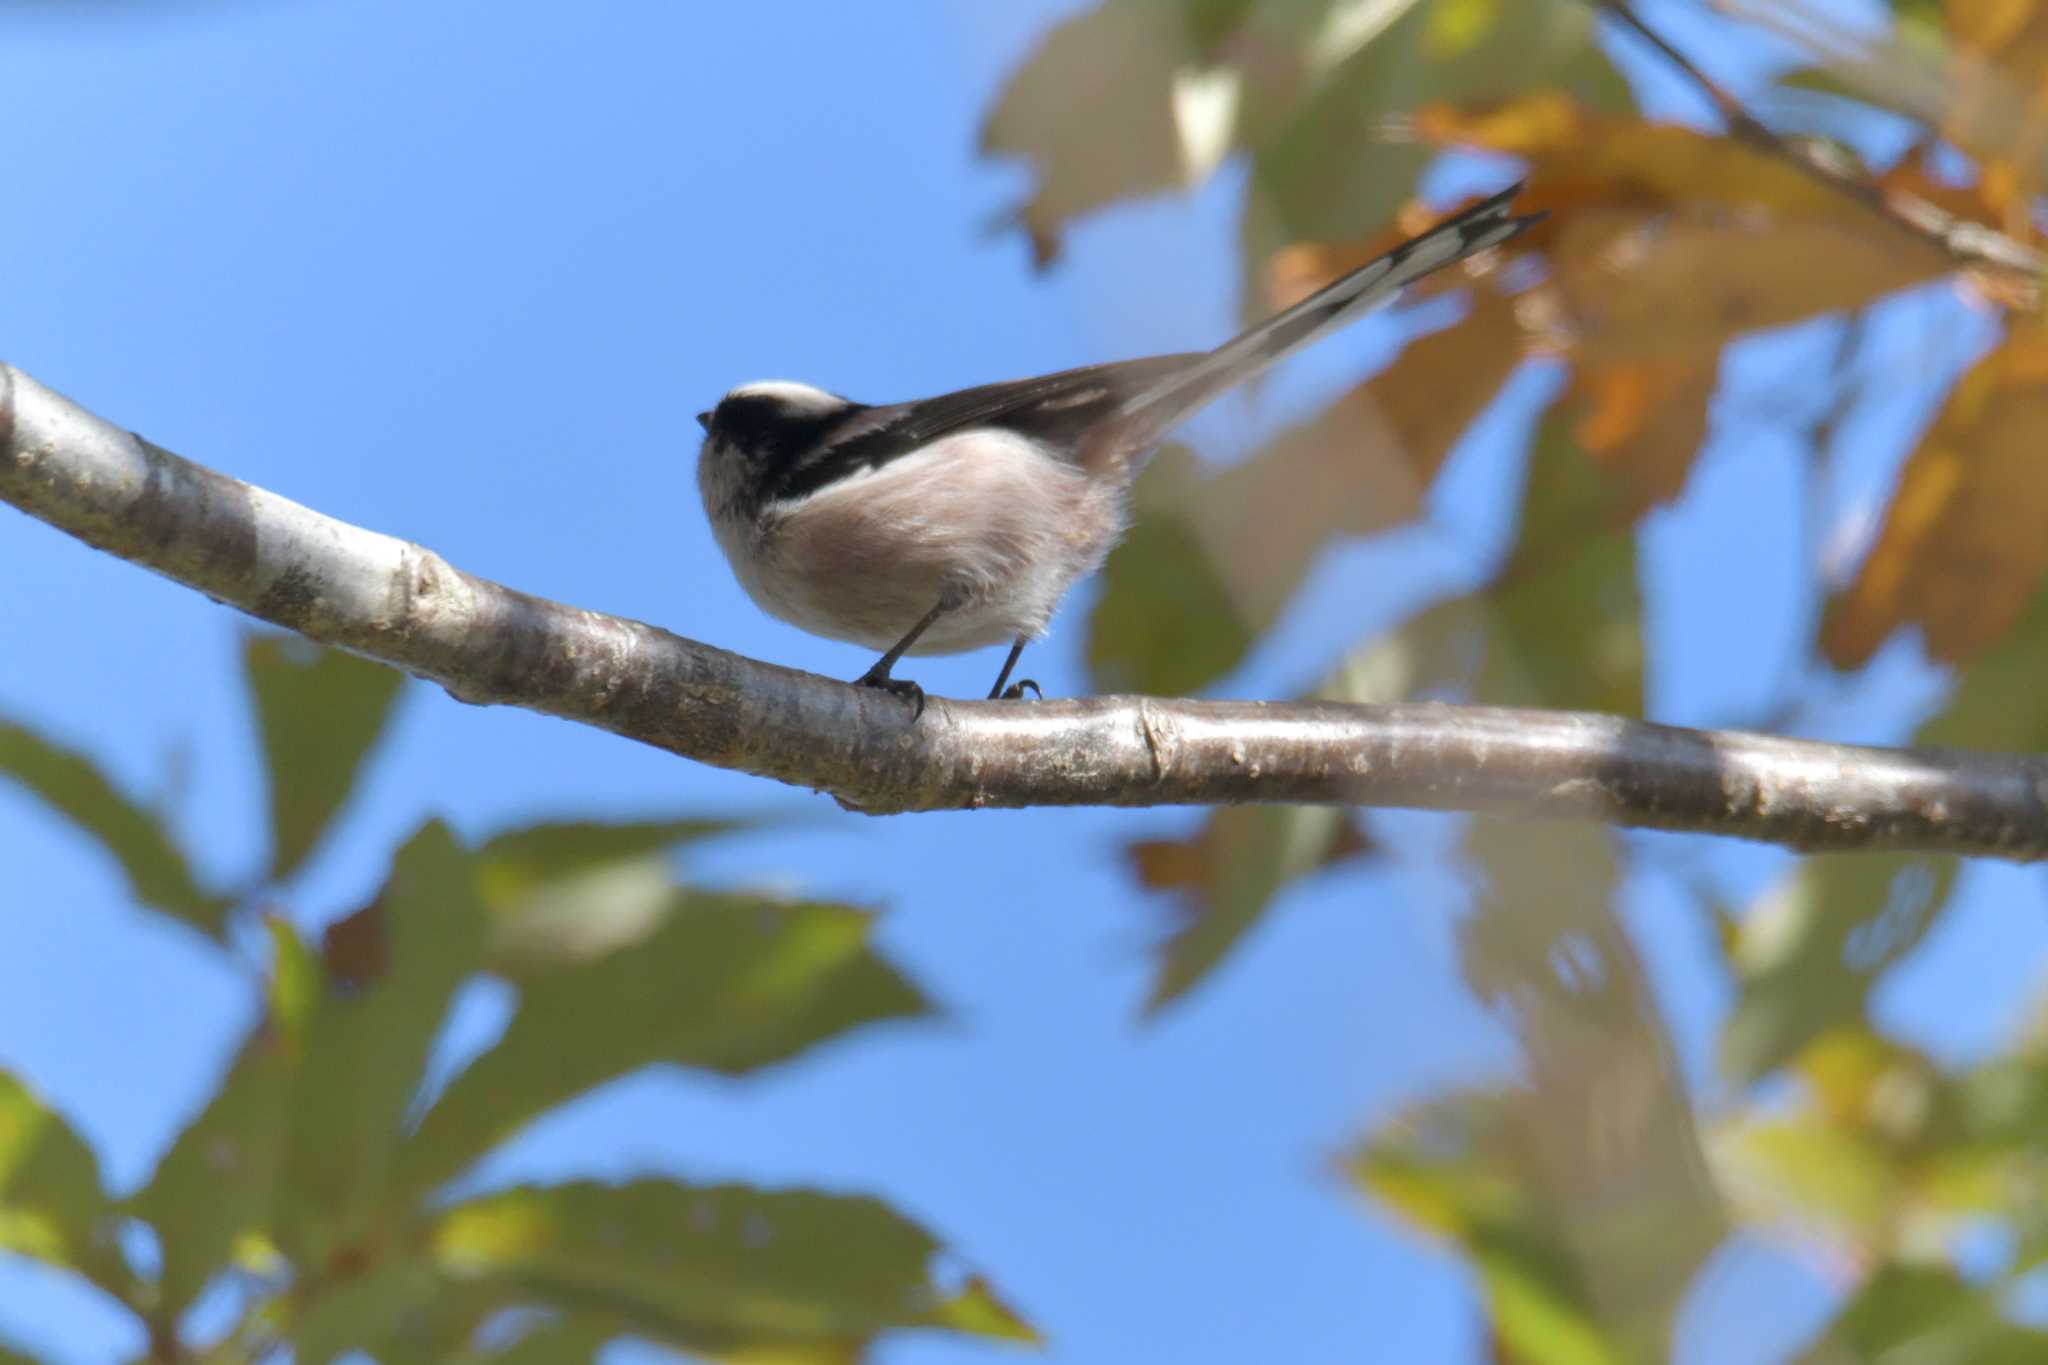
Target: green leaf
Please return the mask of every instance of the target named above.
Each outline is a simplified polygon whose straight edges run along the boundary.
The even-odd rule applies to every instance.
[[[1687,1288],[1728,1229],[1718,1193],[1709,1177],[1691,1106],[1647,973],[1613,905],[1620,874],[1613,832],[1592,824],[1483,818],[1471,821],[1466,835],[1478,896],[1456,929],[1462,970],[1475,995],[1513,1027],[1528,1089],[1510,1094],[1505,1121],[1486,1110],[1493,1142],[1483,1156],[1494,1182],[1510,1184],[1525,1215],[1508,1236],[1489,1234],[1474,1257],[1500,1296],[1495,1319],[1504,1332],[1510,1300],[1526,1313],[1524,1354],[1556,1348],[1568,1359],[1593,1359],[1563,1310],[1578,1305],[1621,1360],[1662,1358]],[[1568,1251],[1580,1295],[1530,1298],[1529,1285],[1559,1285],[1542,1238],[1557,1238]]]
[[[533,1312],[533,1296],[515,1285],[472,1279],[451,1281],[424,1252],[411,1250],[376,1265],[344,1286],[344,1295],[309,1297],[306,1311],[292,1324],[291,1337],[302,1360],[362,1350],[382,1365],[462,1365],[495,1357],[485,1352],[470,1352],[480,1330],[504,1314]]]
[[[1842,1310],[1824,1340],[1824,1345],[1846,1351],[1852,1359],[1884,1365],[2022,1365],[2048,1358],[2048,1335],[2004,1320],[1995,1286],[1975,1286],[1964,1281],[1946,1266],[1888,1263],[1871,1275]],[[1824,1358],[1816,1351],[1809,1359]]]
[[[400,850],[390,878],[367,914],[358,916],[350,970],[337,976],[331,948],[327,977],[308,1022],[288,1133],[283,1204],[278,1213],[279,1243],[300,1266],[321,1267],[364,1243],[387,1213],[389,1166],[453,993],[483,963],[484,913],[476,898],[476,869],[443,827],[431,821]]]
[[[1883,1238],[1886,1225],[1898,1215],[1905,1190],[1888,1154],[1868,1133],[1829,1122],[1811,1110],[1784,1118],[1761,1118],[1734,1126],[1715,1142],[1716,1166],[1726,1182],[1760,1204],[1797,1217],[1808,1235],[1825,1235],[1844,1247],[1866,1247]]]
[[[1644,656],[1634,536],[1628,526],[1624,492],[1582,449],[1572,435],[1573,411],[1562,406],[1545,415],[1532,449],[1516,546],[1485,595],[1493,632],[1477,693],[1491,703],[1642,714]]]
[[[1127,850],[1142,886],[1180,891],[1184,910],[1164,944],[1145,1009],[1152,1014],[1171,1004],[1210,973],[1262,917],[1279,889],[1300,877],[1369,848],[1352,814],[1340,807],[1234,806],[1214,811],[1190,840],[1135,841]]]
[[[1963,670],[1943,709],[1920,727],[1914,741],[1921,745],[2013,753],[2038,753],[2048,749],[2048,691],[2041,682],[2048,674],[2048,591],[2037,591],[2020,621],[1990,650]]]
[[[398,672],[339,651],[323,650],[298,636],[251,635],[244,644],[244,673],[253,698],[264,751],[269,785],[273,847],[269,880],[285,880],[302,865],[351,794],[363,765],[385,727],[404,680]]]
[[[217,937],[221,932],[231,900],[201,891],[187,862],[155,815],[121,794],[87,757],[55,745],[23,727],[0,721],[0,773],[16,779],[85,834],[94,838],[116,859],[128,881],[131,895],[139,902]]]
[[[1086,655],[1098,689],[1184,696],[1231,672],[1285,609],[1330,541],[1378,532],[1415,514],[1420,484],[1402,453],[1385,439],[1386,424],[1371,391],[1348,395],[1281,435],[1248,460],[1206,474],[1186,450],[1170,446],[1143,473],[1134,492],[1135,526],[1105,566],[1103,591],[1090,621]]]
[[[1242,618],[1226,572],[1207,548],[1190,509],[1203,484],[1198,460],[1182,446],[1164,448],[1142,475],[1134,490],[1134,525],[1103,570],[1101,596],[1089,619],[1085,654],[1096,691],[1174,696],[1187,695],[1235,668],[1255,641],[1257,625]]]
[[[400,1178],[407,1190],[423,1191],[447,1180],[545,1110],[614,1077],[660,1061],[737,1074],[779,1061],[866,1023],[925,1015],[930,1007],[918,990],[869,946],[870,917],[845,906],[671,890],[666,909],[642,939],[594,960],[523,979],[519,1006],[500,1041],[453,1080],[400,1155]]]
[[[749,821],[696,818],[614,823],[550,821],[503,833],[486,842],[476,853],[480,893],[491,914],[489,957],[492,969],[515,977],[597,957],[647,936],[667,913],[674,895],[666,849],[752,827]]]
[[[404,1254],[365,1264],[336,1267],[320,1285],[319,1292],[303,1296],[301,1309],[287,1325],[296,1365],[320,1365],[419,1329],[425,1324],[444,1325],[451,1317],[437,1300],[449,1289],[430,1258]],[[451,1297],[472,1326],[489,1312],[488,1301],[472,1286],[460,1286]]]
[[[1569,1232],[1520,1146],[1527,1105],[1519,1096],[1474,1091],[1425,1102],[1391,1122],[1347,1158],[1347,1169],[1360,1186],[1410,1223],[1455,1245],[1475,1263],[1493,1331],[1509,1349],[1503,1359],[1602,1365],[1622,1359],[1601,1331]]]
[[[486,900],[493,905],[534,891],[563,876],[699,840],[718,837],[754,827],[754,822],[734,819],[684,818],[621,822],[543,822],[500,833],[481,844],[475,854],[483,873]]]
[[[1436,152],[1429,148],[1385,136],[1386,130],[1428,103],[1492,104],[1535,89],[1558,87],[1594,109],[1632,108],[1630,88],[1592,38],[1592,8],[1487,0],[1421,0],[1406,4],[1328,7],[1329,21],[1309,40],[1309,57],[1336,60],[1297,103],[1256,137],[1243,230],[1247,317],[1267,311],[1257,279],[1274,252],[1302,241],[1347,241],[1394,220]],[[1361,14],[1386,23],[1360,23]]]
[[[18,1078],[0,1071],[0,1248],[78,1273],[124,1302],[138,1302],[136,1286],[117,1245],[114,1213],[103,1189],[96,1157],[59,1114],[43,1105]]]
[[[157,1312],[175,1320],[219,1273],[234,1261],[238,1244],[251,1237],[269,1239],[284,1154],[289,1110],[304,1030],[315,1001],[309,972],[317,970],[285,920],[269,922],[278,953],[263,1017],[257,1021],[202,1112],[183,1130],[158,1165],[148,1184],[127,1202],[126,1209],[156,1228],[163,1261]]]
[[[638,1334],[688,1350],[726,1352],[752,1344],[859,1341],[891,1328],[940,1327],[1008,1340],[1032,1341],[1032,1332],[977,1281],[951,1294],[932,1279],[936,1239],[876,1199],[791,1191],[769,1192],[738,1185],[691,1187],[665,1181],[640,1181],[616,1187],[583,1182],[551,1187],[521,1187],[456,1205],[439,1216],[432,1248],[449,1276],[514,1282],[564,1309],[587,1307],[617,1313]]]
[[[1183,909],[1164,944],[1147,1007],[1150,1012],[1165,1007],[1207,978],[1261,920],[1279,891],[1296,878],[1371,850],[1367,837],[1354,815],[1331,808],[1247,806],[1216,810],[1188,839],[1133,841],[1126,850],[1141,886],[1179,894]],[[1390,702],[1464,687],[1485,643],[1482,618],[1469,598],[1433,606],[1352,655],[1310,697],[1351,702]]]
[[[1955,859],[1896,853],[1813,855],[1744,917],[1730,956],[1742,992],[1724,1028],[1719,1050],[1722,1070],[1736,1084],[1750,1084],[1787,1062],[1809,1042],[1833,1026],[1861,1021],[1869,991],[1880,973],[1918,946],[1947,902],[1956,872]]]
[[[577,1313],[540,1320],[501,1348],[465,1355],[456,1365],[556,1365],[562,1362],[596,1360],[599,1352],[605,1345],[626,1333],[614,1315],[605,1313]]]

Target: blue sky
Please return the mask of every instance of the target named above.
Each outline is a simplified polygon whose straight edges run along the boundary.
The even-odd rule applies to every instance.
[[[696,504],[692,415],[737,381],[792,376],[879,401],[1221,338],[1233,329],[1238,176],[1085,224],[1053,274],[1033,276],[1021,241],[982,230],[1026,181],[972,155],[977,117],[1060,4],[852,6],[249,1],[0,9],[0,98],[12,136],[1,357],[167,447],[355,523],[428,544],[467,570],[773,660],[850,678],[868,657],[761,618],[733,586]],[[1213,984],[1153,1025],[1137,1018],[1161,907],[1135,893],[1117,855],[1122,840],[1191,827],[1189,812],[1029,812],[865,820],[798,793],[513,710],[468,708],[417,684],[343,834],[291,890],[291,914],[314,925],[361,902],[397,839],[431,813],[473,836],[544,815],[757,811],[800,821],[689,854],[692,877],[795,887],[876,907],[884,945],[947,1009],[944,1025],[874,1031],[742,1084],[653,1072],[586,1099],[501,1154],[488,1178],[652,1171],[879,1192],[934,1228],[1050,1337],[1054,1362],[1476,1359],[1482,1338],[1469,1278],[1457,1263],[1346,1193],[1330,1156],[1403,1101],[1512,1066],[1511,1042],[1459,988],[1450,931],[1464,894],[1440,859],[1454,828],[1443,817],[1386,816],[1395,855],[1304,882]],[[253,1005],[244,982],[180,933],[128,907],[107,864],[38,806],[0,785],[0,1064],[24,1075],[94,1143],[115,1189],[136,1185],[205,1093]],[[257,863],[262,790],[235,674],[242,617],[0,511],[0,711],[91,753],[134,790],[164,796],[207,870],[229,879]],[[1660,718],[1720,722],[1756,703],[1795,644],[1804,607],[1780,593],[1795,515],[1786,448],[1751,430],[1716,447],[1684,505],[1645,524]],[[1328,554],[1296,608],[1221,694],[1286,695],[1377,625],[1478,572],[1503,536],[1504,414],[1460,453],[1434,503],[1432,527]],[[2041,958],[2039,876],[1996,867],[1973,873],[1961,912],[1879,998],[1889,1024],[1964,1057],[2011,1026]],[[1797,1256],[1743,1241],[1701,1281],[1684,1359],[1770,1360],[1825,1313],[1827,1292]],[[1624,904],[1700,1079],[1721,1007],[1698,909],[1653,865],[1632,878]],[[0,1324],[55,1362],[94,1365],[140,1345],[115,1314],[36,1269],[0,1258]],[[1847,737],[1896,738],[1935,691],[1908,648],[1895,649],[1822,718]],[[1264,420],[1385,356],[1397,331],[1375,324],[1287,376]],[[1836,513],[1869,496],[1899,458],[1903,408],[1844,455]],[[1081,599],[1028,662],[1049,693],[1081,691]],[[1785,864],[1762,851],[1655,840],[1752,894]],[[966,1365],[1008,1352],[908,1336],[881,1350],[888,1365]],[[931,691],[976,695],[998,659],[918,660]],[[452,1047],[486,1043],[505,1003],[486,988],[464,1000]],[[1236,408],[1196,432],[1221,457],[1254,421]],[[1934,330],[1950,366],[1973,342],[1962,319]]]

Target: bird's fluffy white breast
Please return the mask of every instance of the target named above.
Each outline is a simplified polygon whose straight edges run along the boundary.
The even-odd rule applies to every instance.
[[[1109,488],[1019,434],[978,428],[946,437],[919,451],[777,508],[769,550],[748,588],[766,608],[808,631],[887,648],[949,591],[965,597],[960,607],[939,619],[913,653],[955,652],[1040,634],[1067,587],[1098,564],[1124,526],[1120,490]]]

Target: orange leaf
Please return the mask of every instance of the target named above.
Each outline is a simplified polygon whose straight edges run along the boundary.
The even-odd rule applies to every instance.
[[[1931,655],[1952,663],[1970,659],[1998,639],[2016,620],[2048,565],[2048,388],[2048,332],[2015,332],[1961,378],[1921,445],[1906,463],[1882,531],[1851,585],[1829,605],[1821,643],[1830,660],[1844,668],[1862,664],[1893,630],[1911,623],[1923,627]]]
[[[1675,499],[1682,490],[1708,429],[1710,400],[1718,381],[1718,350],[1707,354],[1639,362],[1623,362],[1583,372],[1575,378],[1572,394],[1587,404],[1573,431],[1580,445],[1622,484],[1629,512],[1636,516],[1655,504]]]

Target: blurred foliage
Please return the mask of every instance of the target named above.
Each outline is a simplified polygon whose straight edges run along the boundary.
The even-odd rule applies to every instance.
[[[363,1351],[386,1363],[586,1360],[601,1343],[628,1336],[717,1360],[839,1365],[887,1330],[922,1326],[1025,1342],[1033,1335],[980,1279],[937,1280],[939,1241],[874,1198],[647,1178],[616,1186],[580,1182],[444,1192],[509,1138],[562,1103],[651,1064],[747,1075],[871,1024],[928,1017],[929,1001],[869,943],[870,918],[852,907],[696,889],[674,880],[672,849],[743,827],[730,819],[544,823],[505,832],[470,849],[433,821],[408,838],[373,898],[311,943],[277,909],[341,813],[393,715],[402,680],[380,667],[289,639],[250,639],[243,658],[269,784],[272,844],[264,869],[237,886],[204,889],[163,825],[83,759],[15,727],[0,728],[0,767],[109,853],[142,905],[207,933],[227,960],[246,966],[262,1006],[206,1102],[137,1191],[113,1196],[88,1145],[20,1080],[0,1073],[0,1248],[77,1274],[143,1321],[155,1360],[254,1361],[287,1349],[304,1365]],[[518,1000],[500,1037],[451,1079],[429,1074],[454,993],[485,974],[513,985]],[[236,1320],[221,1341],[187,1341],[188,1311],[202,1296],[231,1303]],[[131,1262],[136,1226],[153,1233],[157,1265]]]
[[[1891,27],[1844,28],[1827,7],[1739,0],[1692,16],[1682,36],[1768,34],[1803,45],[1811,60],[1734,91],[1788,137],[1829,141],[1848,191],[1726,132],[1645,118],[1605,53],[1624,49],[1682,85],[1691,79],[1631,34],[1595,45],[1596,4],[1431,0],[1360,6],[1333,0],[1105,0],[1053,27],[990,109],[982,149],[1026,163],[1033,183],[1016,216],[1046,266],[1075,221],[1120,202],[1197,185],[1231,157],[1245,166],[1244,313],[1262,316],[1374,257],[1457,205],[1411,197],[1438,162],[1517,165],[1546,221],[1504,248],[1422,285],[1456,318],[1243,458],[1216,466],[1170,449],[1143,476],[1133,532],[1108,563],[1086,650],[1097,687],[1181,694],[1222,684],[1255,654],[1328,547],[1421,520],[1447,458],[1515,376],[1536,365],[1554,378],[1526,432],[1512,541],[1474,588],[1332,650],[1341,660],[1304,695],[1364,701],[1437,698],[1640,714],[1652,666],[1635,545],[1643,515],[1682,496],[1717,421],[1729,348],[1795,325],[1830,328],[1847,357],[1885,301],[1936,285],[1998,324],[1998,339],[1957,378],[1908,454],[1859,563],[1836,573],[1817,535],[1785,590],[1813,603],[1804,664],[1756,725],[1783,726],[1902,631],[1954,674],[1948,699],[1912,736],[1922,744],[2038,752],[2048,738],[2048,343],[2034,279],[1957,263],[1889,215],[1920,204],[2031,246],[2048,168],[2048,11],[2042,0],[1895,0]],[[1731,991],[1707,1113],[1697,1115],[1613,899],[1645,847],[1588,831],[1479,823],[1464,842],[1474,901],[1458,932],[1464,975],[1522,1044],[1518,1083],[1424,1099],[1359,1140],[1345,1169],[1386,1208],[1461,1249],[1476,1269],[1500,1361],[1664,1360],[1677,1307],[1704,1259],[1736,1223],[1771,1224],[1824,1256],[1847,1298],[1809,1360],[1974,1362],[2048,1359],[2048,1340],[2014,1312],[2015,1286],[2048,1255],[2038,1162],[2048,1149],[2048,1057],[2032,1037],[1990,1062],[1948,1070],[1884,1037],[1868,1018],[1872,990],[1939,927],[1959,875],[1954,859],[1888,855],[1809,858],[1738,914],[1700,887],[1701,924]],[[1136,881],[1171,898],[1150,1005],[1183,1000],[1308,877],[1375,848],[1370,832],[1334,811],[1211,811],[1190,834],[1130,843]],[[1844,364],[1786,378],[1803,389],[1795,433],[1822,470],[1844,416],[1869,396]],[[2014,1247],[1994,1272],[1958,1258],[1959,1237]]]
[[[1738,94],[1793,137],[1910,123],[1908,138],[1834,140],[1855,195],[1720,132],[1646,119],[1601,43],[1596,6],[1568,0],[1104,0],[1054,25],[991,106],[981,147],[1027,163],[1033,186],[1014,216],[1047,266],[1075,221],[1122,202],[1197,185],[1233,157],[1245,168],[1244,312],[1262,315],[1371,258],[1449,210],[1414,193],[1439,164],[1519,166],[1542,226],[1418,290],[1455,318],[1242,460],[1216,467],[1170,448],[1139,484],[1137,525],[1107,567],[1086,651],[1098,687],[1178,693],[1218,686],[1253,656],[1329,547],[1419,521],[1452,454],[1513,378],[1539,366],[1555,380],[1525,427],[1510,545],[1461,592],[1333,649],[1302,695],[1358,701],[1434,698],[1639,714],[1656,664],[1644,623],[1636,528],[1654,508],[1681,499],[1718,419],[1729,348],[1801,323],[1855,338],[1873,309],[1938,285],[1997,321],[1997,339],[1950,386],[1889,491],[1867,552],[1837,580],[1806,546],[1807,666],[1763,722],[1780,723],[1903,632],[1954,677],[1917,743],[2017,750],[2048,749],[2048,349],[2034,281],[1958,266],[1872,203],[1916,201],[2029,244],[2048,173],[2048,4],[2040,0],[1894,0],[1891,26],[1846,31],[1814,5],[1729,2],[1687,28],[1757,26],[1803,44],[1812,60]],[[723,819],[537,824],[468,848],[431,823],[399,849],[381,892],[311,945],[284,917],[265,917],[262,1010],[209,1099],[139,1191],[113,1197],[88,1146],[20,1081],[0,1076],[0,1248],[70,1271],[140,1316],[167,1360],[189,1305],[219,1289],[242,1315],[210,1360],[246,1359],[287,1346],[304,1362],[363,1350],[386,1362],[573,1361],[625,1335],[728,1361],[847,1362],[892,1327],[938,1327],[1005,1340],[1031,1336],[983,1282],[937,1283],[934,1237],[871,1198],[650,1180],[444,1192],[507,1138],[575,1095],[649,1064],[749,1074],[870,1024],[930,1013],[851,907],[708,892],[675,880],[672,850],[737,828]],[[1362,1134],[1342,1158],[1355,1187],[1470,1260],[1500,1362],[1665,1360],[1683,1300],[1731,1229],[1759,1228],[1809,1250],[1843,1295],[1805,1360],[1956,1364],[2048,1359],[2048,1338],[2020,1308],[2048,1259],[2048,1015],[1988,1057],[1944,1066],[1871,1022],[1871,993],[1939,928],[1960,874],[1953,860],[1887,854],[1809,858],[1735,912],[1696,895],[1729,998],[1710,1085],[1689,1089],[1618,898],[1650,847],[1591,827],[1469,823],[1457,852],[1471,894],[1455,936],[1465,981],[1520,1043],[1514,1079],[1419,1099]],[[234,954],[342,815],[399,695],[395,678],[349,658],[260,638],[244,659],[271,781],[267,865],[238,886],[208,886],[160,817],[76,753],[0,724],[0,768],[104,849],[137,900]],[[1172,900],[1148,1007],[1184,1000],[1306,880],[1379,852],[1373,833],[1350,812],[1272,808],[1211,811],[1185,836],[1131,842],[1134,879]],[[513,985],[519,1003],[500,1039],[442,1087],[426,1071],[453,992],[482,973]],[[1790,376],[1824,417],[1802,431],[1817,469],[1856,390],[1846,372]],[[132,1224],[154,1229],[162,1264],[130,1264]]]

